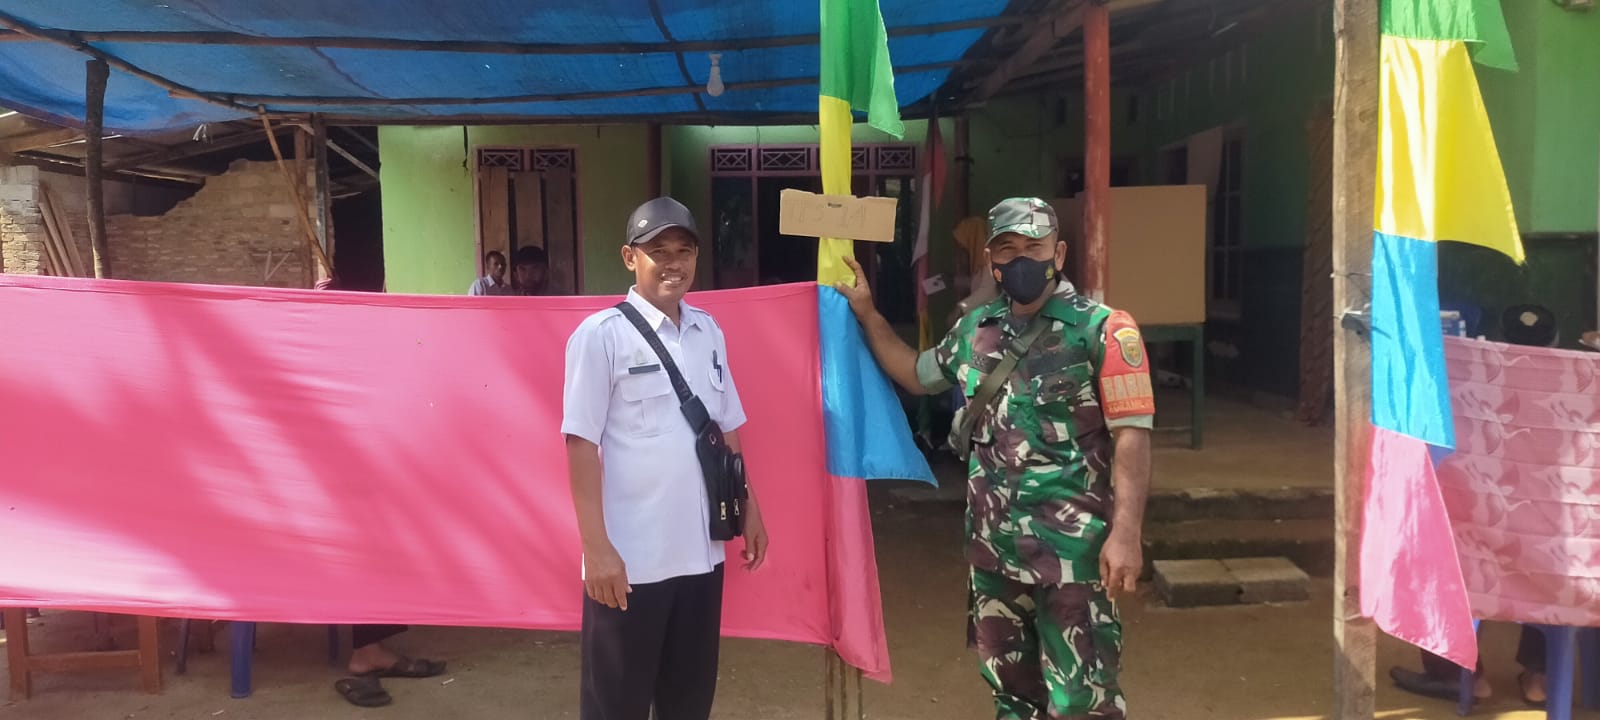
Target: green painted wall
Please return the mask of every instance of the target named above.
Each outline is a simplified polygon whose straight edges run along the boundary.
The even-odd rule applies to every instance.
[[[381,170],[385,286],[390,293],[451,294],[464,293],[476,274],[476,243],[473,214],[473,182],[465,164],[461,127],[379,127]]]
[[[573,147],[577,149],[579,186],[579,236],[582,253],[582,287],[587,294],[623,293],[632,282],[618,255],[627,215],[648,198],[646,126],[558,126],[497,126],[468,128],[464,140],[462,127],[383,127],[380,132],[382,168],[386,281],[390,292],[464,294],[475,276],[477,251],[472,179],[466,163],[468,146],[492,145]]]
[[[1548,1],[1507,0],[1503,4],[1520,68],[1515,73],[1480,67],[1476,69],[1512,193],[1520,228],[1526,233],[1595,232],[1600,221],[1600,118],[1600,82],[1596,81],[1596,68],[1600,66],[1600,13],[1566,11]]]
[[[1532,217],[1534,232],[1595,232],[1600,221],[1600,14],[1593,12],[1566,12],[1550,2],[1528,3],[1538,7],[1536,143]]]
[[[1534,189],[1536,80],[1539,74],[1539,54],[1534,52],[1539,6],[1551,3],[1518,1],[1503,4],[1505,16],[1520,67],[1517,73],[1479,66],[1476,72],[1494,133],[1497,147],[1507,179],[1519,225],[1525,232],[1531,227]]]

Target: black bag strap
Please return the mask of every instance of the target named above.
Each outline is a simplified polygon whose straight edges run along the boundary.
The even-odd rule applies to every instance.
[[[697,434],[701,433],[710,421],[709,414],[700,400],[692,391],[675,362],[655,331],[639,311],[629,301],[622,301],[615,306],[632,324],[657,355],[668,375],[672,385],[680,401],[680,408],[691,427]]]
[[[989,412],[989,406],[1020,360],[1051,323],[1043,319],[1042,314],[1036,315],[1022,334],[1010,342],[1000,362],[981,382],[970,402],[960,424],[955,431],[955,446],[964,459],[969,456],[971,437],[977,426]]]

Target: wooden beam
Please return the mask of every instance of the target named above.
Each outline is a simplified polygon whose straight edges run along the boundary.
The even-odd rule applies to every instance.
[[[103,177],[104,172],[103,137],[104,104],[109,71],[109,65],[102,59],[91,59],[86,64],[86,120],[84,134],[87,140],[85,165],[88,223],[91,246],[93,251],[94,273],[96,278],[111,278],[112,274],[106,234]]]
[[[1109,9],[1102,2],[1090,2],[1083,15],[1084,44],[1085,148],[1085,184],[1083,208],[1084,281],[1086,294],[1102,302],[1107,296],[1109,280],[1109,228],[1111,177],[1111,105],[1110,26]]]
[[[7,164],[30,165],[56,172],[82,177],[86,175],[83,159],[69,158],[32,151],[14,156],[0,156]],[[166,183],[177,183],[187,185],[204,185],[207,176],[184,174],[157,169],[139,169],[133,168],[114,170],[107,168],[106,173],[115,173],[129,180],[157,180]]]
[[[334,239],[332,226],[328,150],[331,144],[328,137],[326,124],[320,116],[314,114],[312,118],[313,170],[313,225],[316,231],[317,241],[321,246],[325,257],[330,259],[330,264],[317,279],[321,280],[336,274],[336,266],[331,265],[331,261],[335,256]]]
[[[7,636],[7,647],[9,684],[9,698],[12,702],[28,699],[31,694],[31,676],[28,665],[30,650],[26,611],[22,608],[7,607],[2,610]]]
[[[1334,683],[1336,720],[1370,720],[1375,714],[1376,631],[1372,622],[1360,614],[1359,543],[1370,432],[1371,383],[1370,328],[1371,266],[1379,117],[1379,0],[1334,0],[1334,29],[1336,48],[1334,126],[1333,227],[1334,309],[1342,318],[1335,332],[1335,370],[1336,442],[1334,459],[1336,492],[1336,558],[1333,627],[1336,644]]]
[[[296,217],[305,235],[309,249],[323,272],[331,275],[332,266],[317,237],[301,187],[304,182],[304,174],[291,171],[284,158],[276,137],[276,132],[271,130],[269,118],[263,112],[260,117],[277,165],[290,191],[296,207]]]
[[[580,55],[721,52],[819,45],[819,33],[743,39],[626,43],[537,43],[482,41],[439,41],[387,38],[321,36],[305,37],[273,37],[227,32],[118,31],[98,32],[58,31],[61,36],[79,44],[100,43],[126,43],[356,49],[485,54],[573,56]],[[1022,24],[1027,18],[1011,15],[938,23],[887,27],[889,37],[921,36]],[[16,30],[0,36],[0,40],[27,40],[36,36]]]
[[[49,128],[28,133],[9,137],[0,140],[0,152],[11,154],[54,146],[82,139],[84,135],[82,131],[72,128]]]
[[[206,142],[194,141],[164,148],[161,150],[123,157],[107,165],[107,170],[120,170],[158,164],[162,164],[253,144],[265,141],[265,132],[259,128],[236,133]]]
[[[1150,81],[1160,81],[1179,74],[1215,57],[1243,45],[1250,40],[1276,31],[1287,18],[1324,9],[1330,5],[1333,0],[1274,0],[1241,17],[1233,30],[1223,35],[1204,39],[1187,45],[1185,52],[1173,54],[1161,70],[1151,74]]]
[[[353,107],[411,105],[443,105],[466,106],[494,104],[569,102],[638,97],[653,97],[704,93],[704,84],[685,85],[602,91],[465,97],[461,96],[407,97],[260,95],[222,94],[230,102],[254,106],[289,105],[307,106],[332,105]],[[817,76],[807,76],[769,80],[726,84],[727,92],[743,91],[812,85],[817,84]],[[904,75],[956,68],[973,62],[966,59],[894,68],[896,75]],[[646,116],[632,118],[635,122]]]
[[[329,138],[326,142],[327,147],[332,150],[367,175],[375,179],[380,179],[379,173],[374,169]]]
[[[530,125],[567,125],[634,124],[647,120],[669,125],[762,126],[779,125],[804,125],[817,123],[817,112],[778,112],[722,113],[693,111],[676,113],[630,114],[539,115],[523,115],[500,113],[465,113],[411,117],[403,122],[408,126],[433,127],[437,126]],[[393,118],[354,114],[326,114],[326,121],[330,127],[343,125],[366,126],[393,122]],[[929,116],[924,112],[911,112],[925,106],[920,104],[902,112],[902,119],[922,119]],[[278,114],[268,113],[268,117],[278,120],[288,119]]]
[[[378,145],[363,134],[352,127],[340,126],[337,128],[342,132],[355,139],[363,145],[370,149],[373,153],[382,155]]]
[[[1088,2],[1084,0],[1060,0],[1053,9],[1041,17],[1020,48],[1000,64],[978,87],[971,100],[980,102],[995,96],[1014,78],[1028,70],[1038,59],[1046,54],[1063,38],[1073,33],[1083,25]]]

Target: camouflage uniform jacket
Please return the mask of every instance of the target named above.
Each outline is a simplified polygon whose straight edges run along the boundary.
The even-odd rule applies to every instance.
[[[974,428],[967,494],[967,556],[971,566],[1032,584],[1099,582],[1099,556],[1111,514],[1111,427],[1152,427],[1154,407],[1142,342],[1132,318],[1080,295],[1063,279],[1039,313],[1049,323],[990,404],[991,412]],[[1000,297],[968,313],[939,345],[918,359],[919,378],[931,393],[958,386],[970,402],[987,372],[997,366],[1010,342],[1026,330],[1028,322],[1011,314],[1008,298]]]

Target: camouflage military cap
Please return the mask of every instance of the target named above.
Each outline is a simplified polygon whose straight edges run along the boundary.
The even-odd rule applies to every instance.
[[[1002,234],[1016,233],[1035,239],[1044,238],[1058,230],[1059,224],[1056,213],[1050,205],[1037,198],[1011,198],[1002,201],[991,210],[988,217],[989,233],[988,241],[991,242]]]

